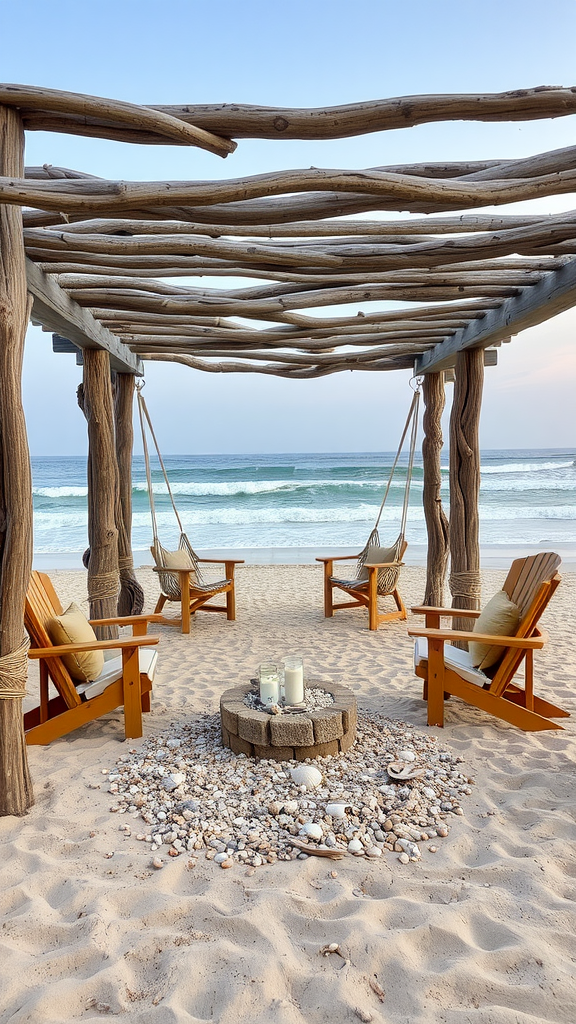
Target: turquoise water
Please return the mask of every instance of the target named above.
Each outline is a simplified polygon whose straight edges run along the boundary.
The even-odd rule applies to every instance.
[[[348,453],[344,454],[167,456],[165,462],[182,522],[195,548],[204,549],[361,547],[375,521],[394,453]],[[576,544],[576,450],[567,449],[483,451],[480,502],[480,532],[483,545],[544,545],[557,548]],[[81,553],[87,545],[87,495],[85,459],[74,457],[37,457],[32,459],[34,498],[34,548],[36,554]],[[133,549],[148,549],[152,536],[143,460],[135,458],[133,470]],[[426,536],[422,502],[422,458],[417,456],[411,492],[407,538],[411,544],[425,544]],[[381,538],[393,540],[398,534],[406,473],[405,456],[390,491],[381,524]],[[177,544],[178,528],[158,466],[153,473],[159,529],[163,543],[169,547]],[[445,506],[448,511],[447,460],[444,469]]]

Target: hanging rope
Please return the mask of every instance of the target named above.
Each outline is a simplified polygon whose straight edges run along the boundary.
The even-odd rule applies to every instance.
[[[398,448],[391,470],[375,524],[374,531],[378,528],[394,475],[410,425],[412,424],[409,458],[401,523],[401,535],[405,532],[410,489],[417,433],[418,413],[420,392],[418,388],[414,394]]]
[[[163,460],[158,443],[147,408],[142,392],[143,385],[138,384],[137,389],[138,407],[142,436],[145,465],[151,512],[154,540],[158,542],[158,533],[150,464],[149,453],[144,422],[145,417],[155,447],[174,512],[181,534],[184,534],[182,523],[176,506]]]
[[[381,547],[379,532],[378,528],[407,434],[410,428],[410,442],[408,463],[402,510],[400,531],[396,541],[389,547],[388,558],[392,564],[379,570],[377,587],[379,595],[384,596],[391,593],[396,587],[400,572],[402,554],[405,549],[405,534],[417,436],[420,389],[416,387],[403,431],[374,527],[369,536],[365,546],[358,557],[356,573],[356,581],[351,581],[349,585],[353,588],[356,584],[366,585],[367,573],[365,566],[370,551]]]

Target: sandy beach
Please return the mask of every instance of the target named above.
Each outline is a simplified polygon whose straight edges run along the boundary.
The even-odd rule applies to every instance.
[[[412,671],[412,643],[402,622],[387,623],[370,634],[364,612],[354,611],[323,619],[322,570],[318,565],[246,565],[237,571],[237,622],[198,612],[188,638],[172,627],[160,627],[159,664],[144,739],[205,713],[216,713],[221,691],[251,677],[258,662],[298,650],[311,676],[345,683],[356,693],[359,709],[405,722],[407,732],[435,733],[440,746],[462,758],[462,771],[475,782],[434,854],[423,841],[421,861],[402,865],[393,851],[374,861],[348,856],[336,863],[313,858],[264,866],[251,873],[238,864],[225,872],[201,854],[192,868],[186,855],[167,859],[161,871],[152,869],[150,848],[120,830],[127,817],[112,813],[105,771],[144,740],[124,742],[120,711],[45,747],[28,748],[37,802],[25,819],[0,818],[1,855],[0,886],[2,965],[0,1022],[98,1021],[109,1016],[140,1024],[219,1022],[223,1024],[342,1024],[358,1020],[403,1024],[410,1022],[457,1024],[573,1024],[576,1010],[575,945],[574,790],[576,779],[575,615],[576,575],[561,569],[564,581],[542,619],[551,641],[535,658],[537,692],[572,712],[563,731],[526,734],[452,699],[446,706],[446,728],[428,731],[420,682]],[[84,572],[51,572],[62,601],[86,599]],[[407,565],[400,585],[407,607],[423,600],[424,569]],[[502,586],[506,570],[491,568],[483,572],[483,601]],[[146,592],[146,611],[154,607],[157,583],[149,568],[137,571]],[[322,956],[321,948],[336,942],[342,954]],[[30,669],[30,703],[38,685]]]

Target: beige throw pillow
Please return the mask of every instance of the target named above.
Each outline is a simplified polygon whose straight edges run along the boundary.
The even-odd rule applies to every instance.
[[[51,640],[55,645],[88,642],[97,640],[94,630],[77,604],[72,602],[62,615],[56,617],[48,623],[48,632]],[[90,682],[98,678],[104,668],[104,653],[100,650],[94,650],[65,655],[62,659],[72,678],[78,682]]]
[[[169,551],[164,548],[162,553],[163,563],[163,567],[170,569],[188,569],[193,570],[194,566],[189,554],[185,549],[179,549],[175,551]]]
[[[389,563],[395,561],[397,552],[396,545],[389,547],[376,547],[378,546],[369,547],[365,561],[367,563]],[[359,578],[367,580],[370,576],[365,564],[362,568]]]
[[[473,632],[503,636],[515,634],[520,618],[520,612],[518,606],[511,601],[505,591],[501,590],[494,595],[484,608],[474,625]],[[469,648],[473,666],[484,670],[497,664],[504,654],[504,647],[470,641]]]

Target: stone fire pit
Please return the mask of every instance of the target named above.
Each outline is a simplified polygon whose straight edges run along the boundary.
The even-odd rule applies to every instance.
[[[288,713],[273,715],[249,707],[244,701],[245,695],[253,689],[250,683],[226,690],[220,698],[220,710],[223,744],[238,754],[242,753],[248,756],[281,761],[333,756],[348,751],[354,742],[356,735],[357,713],[356,699],[352,691],[343,685],[312,681],[307,681],[308,686],[324,690],[333,696],[335,702],[328,707],[295,714]]]

